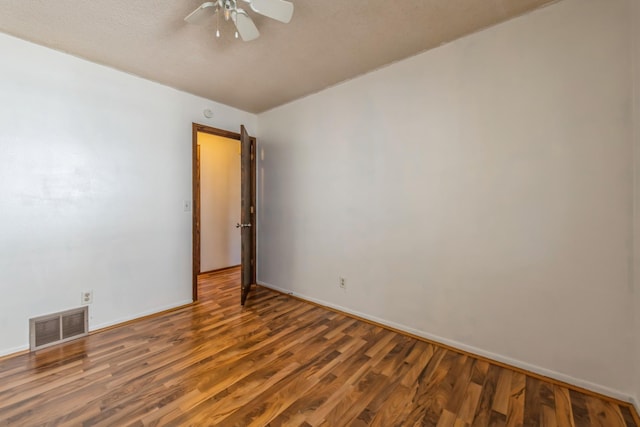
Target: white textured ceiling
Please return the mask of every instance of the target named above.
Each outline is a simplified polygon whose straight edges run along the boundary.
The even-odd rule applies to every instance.
[[[548,0],[293,0],[295,10],[291,23],[285,24],[249,12],[262,34],[257,40],[246,42],[234,39],[232,24],[221,22],[222,38],[215,39],[215,23],[202,27],[185,24],[183,18],[201,4],[201,0],[1,0],[0,5],[0,31],[185,91],[254,113],[261,112],[396,61],[555,1]]]

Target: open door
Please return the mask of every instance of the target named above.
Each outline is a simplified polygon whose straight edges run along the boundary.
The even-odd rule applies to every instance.
[[[255,166],[256,140],[248,135],[244,126],[241,127],[241,221],[236,227],[241,229],[241,305],[244,305],[252,284],[256,282],[256,211],[255,206],[256,196],[255,173]]]
[[[193,297],[194,302],[198,300],[198,276],[200,269],[201,244],[200,239],[201,218],[200,213],[200,152],[198,144],[198,133],[205,133],[235,140],[241,141],[241,209],[240,222],[235,226],[241,229],[241,304],[244,305],[251,286],[256,282],[256,177],[256,139],[248,135],[243,125],[240,133],[233,132],[195,123],[192,123],[192,137],[193,155],[192,159],[193,181],[193,226],[192,230],[193,236],[193,270],[192,275]]]

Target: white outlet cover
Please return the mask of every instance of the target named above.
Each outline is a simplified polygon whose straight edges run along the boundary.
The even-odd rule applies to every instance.
[[[84,291],[82,292],[81,293],[81,304],[91,304],[93,299],[93,296],[92,291]]]

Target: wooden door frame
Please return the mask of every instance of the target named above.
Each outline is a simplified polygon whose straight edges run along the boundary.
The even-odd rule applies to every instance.
[[[192,201],[193,199],[192,213],[192,294],[194,302],[198,300],[198,285],[197,280],[200,268],[200,258],[201,254],[200,233],[201,206],[200,199],[200,172],[197,157],[197,146],[198,132],[219,136],[240,141],[240,135],[239,133],[216,128],[196,123],[192,123]]]

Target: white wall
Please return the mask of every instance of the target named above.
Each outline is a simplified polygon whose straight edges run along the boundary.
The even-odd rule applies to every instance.
[[[241,193],[240,154],[240,141],[204,133],[198,133],[198,143],[200,147],[200,166],[201,222],[200,226],[201,234],[201,260],[200,271],[205,272],[241,264],[241,247],[240,232],[235,226],[240,220]]]
[[[256,131],[256,116],[4,35],[0,35],[0,242],[0,356],[28,347],[28,318],[80,306],[80,291],[93,288],[95,301],[90,308],[90,328],[94,329],[191,301],[191,212],[183,211],[183,200],[191,200],[191,123],[195,121],[230,130],[238,130],[241,123]],[[202,115],[203,108],[211,108],[216,116],[207,122]]]
[[[632,206],[632,179],[630,37],[627,0],[567,0],[257,116],[260,128],[259,197],[259,282],[429,337],[622,398],[633,395],[632,290],[630,273]],[[338,288],[338,276],[347,277],[347,292]]]
[[[640,413],[640,0],[630,0],[633,8],[631,15],[632,24],[633,74],[634,81],[633,106],[634,132],[635,164],[634,213],[634,262],[635,308],[635,342],[636,346],[635,355],[635,404]]]

